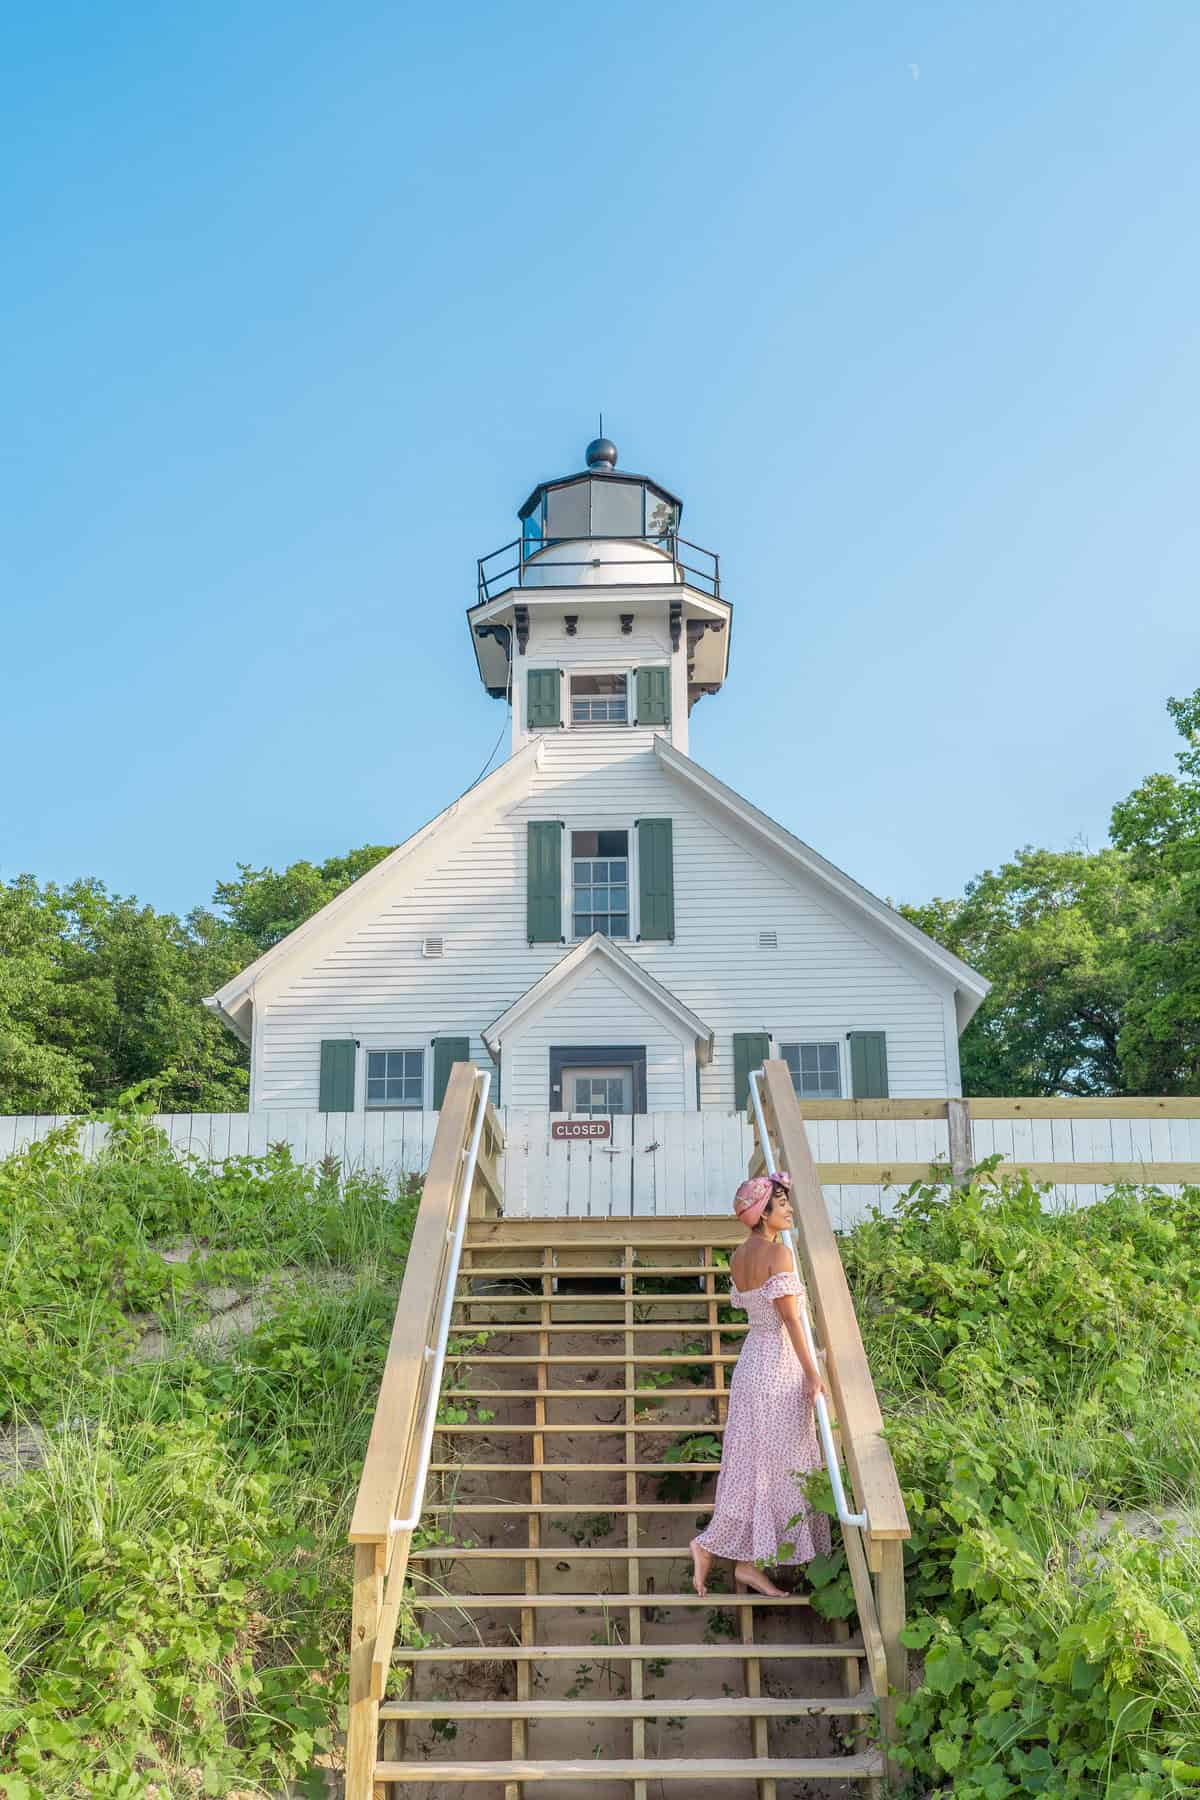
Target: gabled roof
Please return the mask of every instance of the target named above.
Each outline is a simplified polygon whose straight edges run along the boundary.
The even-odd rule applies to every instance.
[[[908,921],[895,910],[695,762],[659,736],[654,739],[655,754],[666,771],[701,794],[769,844],[797,869],[803,871],[817,886],[867,916],[877,926],[953,983],[958,995],[957,1013],[960,1032],[991,989],[991,984],[975,970]]]
[[[311,961],[324,952],[329,938],[340,932],[343,937],[354,929],[362,915],[381,902],[381,893],[406,872],[405,865],[418,849],[479,814],[496,812],[514,790],[523,789],[542,758],[542,739],[537,737],[464,794],[293,931],[202,1002],[218,1013],[244,1042],[250,1043],[250,1015],[255,985],[267,975],[274,976],[288,964],[308,951]]]
[[[488,821],[529,790],[530,779],[543,758],[543,739],[538,736],[429,822],[337,897],[204,1001],[248,1044],[256,989],[266,984],[268,995],[290,966],[314,964],[419,878],[428,860],[421,853],[428,845],[440,853],[464,830]],[[751,834],[836,903],[895,944],[953,988],[960,1032],[991,988],[983,977],[718,779],[658,735],[653,746],[661,768]],[[596,936],[571,949],[552,970],[499,1019],[484,1037],[499,1036],[553,985],[570,978],[588,955],[600,955],[630,989],[668,1012],[707,1045],[710,1029],[610,940]]]
[[[613,978],[633,996],[657,1008],[697,1040],[697,1058],[703,1066],[710,1058],[713,1034],[710,1028],[669,990],[608,937],[596,932],[567,952],[481,1035],[494,1059],[504,1039],[538,1007],[557,992],[565,989],[599,963]]]

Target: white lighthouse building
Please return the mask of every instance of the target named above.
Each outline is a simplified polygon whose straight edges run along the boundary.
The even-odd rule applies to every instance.
[[[452,1062],[468,1057],[495,1066],[503,1104],[576,1116],[745,1108],[747,1072],[769,1054],[785,1058],[803,1098],[959,1095],[958,1036],[987,992],[987,981],[689,757],[689,717],[698,700],[720,693],[731,655],[732,613],[715,557],[681,536],[682,502],[654,480],[618,470],[616,448],[603,438],[588,446],[585,471],[539,484],[519,511],[519,538],[479,563],[478,597],[466,614],[478,673],[489,694],[512,705],[511,753],[500,766],[208,1001],[251,1049],[251,1109],[302,1108],[344,1113],[438,1108]]]

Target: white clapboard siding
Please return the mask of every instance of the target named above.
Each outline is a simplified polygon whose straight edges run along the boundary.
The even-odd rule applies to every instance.
[[[702,796],[669,774],[654,753],[652,732],[561,732],[545,737],[542,766],[531,774],[529,791],[517,804],[456,839],[452,832],[405,892],[379,899],[379,912],[301,974],[282,973],[278,990],[265,989],[258,999],[255,1107],[316,1107],[321,1039],[351,1037],[373,1047],[425,1047],[437,1036],[466,1035],[473,1059],[485,1059],[481,1034],[561,959],[565,946],[526,942],[526,826],[531,819],[565,819],[569,825],[631,829],[639,816],[673,820],[676,941],[621,946],[714,1031],[714,1059],[701,1073],[702,1105],[721,1111],[734,1106],[732,1034],[766,1028],[781,1042],[831,1036],[842,1043],[853,1028],[886,1031],[890,1088],[894,1098],[958,1092],[957,1049],[947,1023],[950,987],[899,947],[885,944],[796,872],[785,872],[763,845],[717,815]],[[504,1048],[504,1099],[521,1108],[548,1104],[546,1042],[532,1024]],[[650,1106],[677,1110],[692,1099],[692,1075],[676,1050],[660,1065]],[[567,1042],[605,1042],[580,1003]],[[611,1042],[637,1042],[625,996],[626,1027],[613,1020]],[[423,958],[421,944],[430,934],[443,937],[444,956]],[[775,932],[777,949],[760,949],[759,931]]]
[[[752,1131],[740,1114],[664,1109],[613,1119],[609,1142],[554,1140],[547,1110],[504,1106],[498,1109],[506,1143],[501,1165],[507,1217],[672,1216],[682,1214],[728,1214],[752,1153]],[[439,1114],[429,1111],[331,1115],[302,1109],[270,1109],[258,1114],[158,1114],[155,1121],[178,1152],[216,1165],[230,1157],[264,1155],[270,1146],[286,1142],[297,1161],[314,1165],[329,1157],[345,1172],[380,1172],[393,1184],[423,1173],[431,1152]],[[1200,1118],[1124,1119],[1079,1116],[1060,1119],[973,1120],[975,1159],[999,1152],[1006,1161],[1200,1163]],[[807,1129],[817,1163],[944,1164],[949,1154],[945,1119],[809,1120]],[[848,1230],[875,1206],[889,1212],[900,1189],[829,1182],[823,1191],[835,1230]],[[0,1116],[0,1157],[21,1150],[71,1121],[64,1115]],[[1048,1204],[1064,1208],[1090,1204],[1109,1190],[1090,1184],[1061,1185],[1052,1190]],[[100,1153],[109,1134],[106,1125],[89,1123],[80,1128],[80,1146],[88,1156]]]

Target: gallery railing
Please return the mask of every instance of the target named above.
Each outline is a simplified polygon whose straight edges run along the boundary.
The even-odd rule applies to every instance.
[[[589,553],[588,545],[647,547],[673,566],[673,580],[715,598],[720,598],[720,556],[682,538],[675,532],[651,536],[591,536],[580,539],[521,537],[478,559],[478,599],[481,604],[512,588],[528,586],[528,576],[536,569],[539,584],[553,581],[553,571],[564,571],[567,585],[575,585],[579,570],[603,569],[617,585],[662,585],[663,577],[661,562],[644,554],[623,558]],[[577,547],[575,556],[547,558],[542,554],[552,548]]]

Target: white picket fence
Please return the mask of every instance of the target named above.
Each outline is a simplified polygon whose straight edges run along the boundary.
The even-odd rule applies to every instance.
[[[510,1216],[643,1216],[730,1212],[734,1189],[745,1176],[752,1147],[751,1128],[739,1114],[666,1112],[613,1118],[611,1141],[555,1141],[548,1112],[503,1108],[505,1212]],[[1146,1179],[1170,1186],[1200,1179],[1200,1102],[1111,1102],[1112,1116],[1100,1116],[1094,1102],[1013,1102],[973,1102],[982,1114],[1001,1108],[1061,1106],[1061,1116],[974,1117],[970,1122],[974,1160],[999,1152],[1007,1162],[1031,1167],[1053,1183],[1054,1204],[1089,1205],[1107,1189],[1101,1178]],[[265,1111],[252,1114],[167,1114],[154,1119],[177,1150],[216,1164],[231,1156],[262,1156],[272,1144],[287,1142],[297,1160],[312,1164],[332,1156],[344,1170],[377,1170],[393,1181],[425,1170],[439,1117],[435,1112],[328,1114],[312,1111]],[[808,1130],[834,1227],[846,1230],[876,1204],[888,1208],[900,1188],[931,1163],[949,1159],[949,1129],[943,1102],[880,1102],[875,1110],[943,1109],[943,1116],[808,1118]],[[63,1116],[0,1116],[0,1158],[70,1122]],[[92,1155],[104,1142],[106,1127],[86,1124],[80,1141]],[[1130,1108],[1164,1107],[1165,1116],[1131,1116]],[[1079,1180],[1069,1179],[1069,1165],[1078,1166]]]

